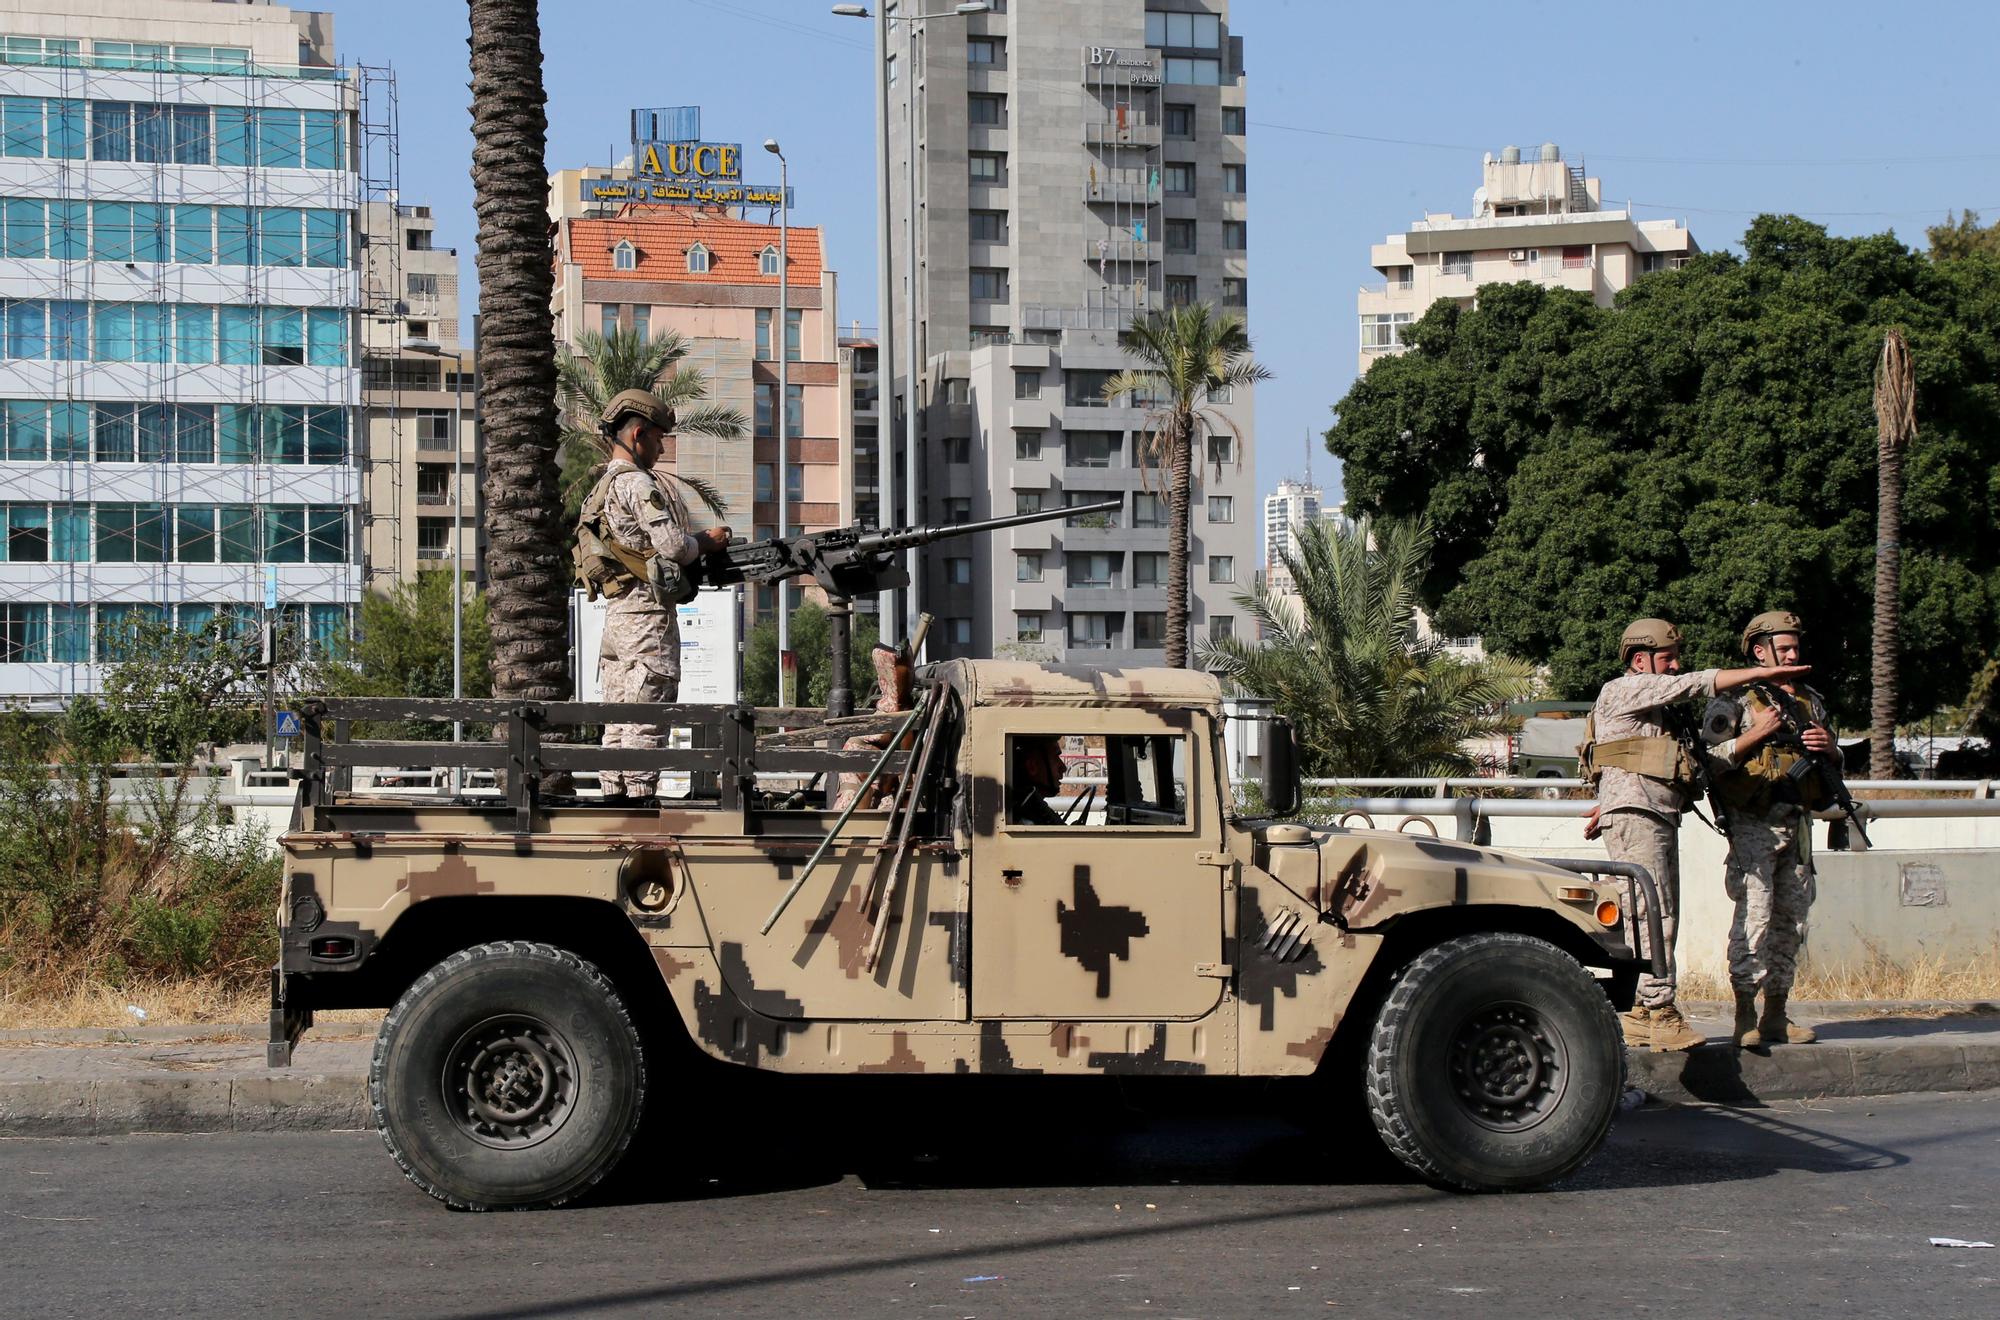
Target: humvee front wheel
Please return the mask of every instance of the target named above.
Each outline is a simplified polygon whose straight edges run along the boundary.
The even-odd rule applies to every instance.
[[[458,952],[418,978],[386,1017],[374,1049],[369,1094],[377,1124],[392,1155],[412,1182],[453,1207],[472,1210],[546,1208],[569,1201],[602,1179],[623,1155],[639,1122],[645,1094],[645,1061],[637,1030],[608,978],[574,953],[545,944],[503,941]]]
[[[1623,1091],[1625,1059],[1619,1027],[1607,996],[1575,960],[1544,940],[1510,933],[1486,933],[1454,939],[1427,951],[1404,968],[1378,1013],[1368,1053],[1365,1083],[1373,1122],[1393,1155],[1431,1182],[1468,1190],[1519,1190],[1549,1185],[1577,1169],[1600,1147],[1616,1116]]]

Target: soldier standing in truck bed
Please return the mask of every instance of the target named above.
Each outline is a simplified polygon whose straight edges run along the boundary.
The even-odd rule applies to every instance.
[[[625,390],[611,400],[600,418],[611,459],[583,506],[579,523],[578,576],[593,592],[610,596],[599,663],[602,699],[607,702],[674,702],[678,697],[680,671],[678,605],[686,596],[684,566],[727,545],[731,535],[727,526],[691,533],[689,513],[673,483],[656,469],[665,437],[676,424],[673,409],[648,390]],[[616,804],[642,802],[654,796],[657,771],[609,770],[599,773],[605,801]],[[605,747],[660,748],[665,744],[661,726],[644,722],[606,725],[602,742]]]
[[[1708,697],[1757,680],[1795,677],[1810,671],[1798,665],[1680,673],[1681,634],[1672,623],[1658,619],[1639,619],[1626,628],[1620,642],[1621,674],[1604,684],[1588,722],[1582,756],[1584,776],[1597,782],[1598,803],[1585,830],[1587,839],[1603,835],[1612,860],[1641,864],[1651,873],[1659,893],[1665,976],[1641,973],[1633,1008],[1621,1019],[1627,1044],[1668,1051],[1687,1050],[1705,1042],[1676,1007],[1675,945],[1679,904],[1678,827],[1698,774],[1690,758],[1700,752],[1696,738],[1678,739],[1669,727],[1669,707],[1696,695]],[[1642,911],[1634,911],[1636,940],[1643,944],[1646,926]]]

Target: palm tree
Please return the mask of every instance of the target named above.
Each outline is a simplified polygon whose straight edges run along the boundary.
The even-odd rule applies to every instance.
[[[1878,499],[1875,590],[1872,645],[1871,776],[1877,779],[1895,778],[1894,739],[1899,700],[1900,556],[1903,450],[1916,433],[1914,368],[1902,331],[1891,328],[1885,337],[1875,382],[1874,403],[1878,418]]]
[[[1262,642],[1238,636],[1204,642],[1201,664],[1249,694],[1269,698],[1298,728],[1304,775],[1469,775],[1476,767],[1464,744],[1508,729],[1505,705],[1531,695],[1537,682],[1530,666],[1504,658],[1463,661],[1416,632],[1416,593],[1427,569],[1433,539],[1427,523],[1362,520],[1347,527],[1314,521],[1294,529],[1294,549],[1280,552],[1297,594],[1275,592],[1266,585],[1236,599],[1262,629]]]
[[[1270,372],[1250,358],[1251,346],[1242,316],[1216,313],[1205,303],[1156,311],[1138,319],[1119,336],[1122,348],[1141,365],[1112,376],[1103,389],[1107,401],[1127,400],[1147,409],[1146,430],[1138,456],[1143,474],[1148,465],[1165,471],[1169,510],[1169,570],[1165,655],[1168,667],[1187,666],[1189,519],[1195,447],[1206,435],[1227,428],[1237,442],[1232,446],[1241,462],[1241,432],[1234,421],[1210,406],[1220,394],[1272,377]]]
[[[535,700],[565,700],[572,690],[568,664],[570,572],[557,481],[556,359],[552,317],[554,261],[547,214],[546,99],[536,0],[468,0],[478,278],[481,306],[479,407],[482,416],[487,470],[484,492],[494,696]]]
[[[685,336],[670,330],[650,339],[624,329],[607,336],[586,329],[577,336],[581,357],[564,347],[557,354],[558,387],[562,410],[562,495],[571,526],[609,453],[598,423],[605,403],[626,389],[651,389],[676,410],[678,431],[734,440],[748,433],[748,420],[739,409],[704,402],[709,384],[703,371],[683,361],[692,346]],[[727,503],[711,481],[676,471],[673,476],[693,491],[718,518],[727,512]]]

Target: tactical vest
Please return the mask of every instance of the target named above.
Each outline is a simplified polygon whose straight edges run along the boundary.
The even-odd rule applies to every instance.
[[[1797,804],[1815,812],[1833,805],[1825,780],[1815,767],[1814,759],[1797,747],[1766,740],[1752,755],[1720,777],[1716,792],[1731,809],[1762,816],[1778,804]],[[1741,700],[1744,711],[1752,716],[1773,705],[1757,687],[1743,689]]]
[[[642,580],[653,586],[656,599],[664,606],[674,606],[692,598],[695,592],[681,565],[664,561],[650,551],[635,549],[616,540],[605,518],[605,507],[614,474],[608,467],[586,498],[580,511],[574,558],[575,579],[591,601],[602,595],[613,600],[623,596]],[[654,477],[655,488],[648,498],[649,506],[665,509]]]
[[[1580,775],[1595,791],[1604,768],[1617,768],[1664,784],[1691,798],[1699,784],[1697,769],[1681,741],[1666,735],[1636,736],[1600,742],[1596,740],[1594,711],[1585,721],[1584,739],[1578,750]]]

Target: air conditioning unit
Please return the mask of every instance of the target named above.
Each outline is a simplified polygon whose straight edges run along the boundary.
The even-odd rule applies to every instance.
[[[1524,249],[1514,249],[1509,251],[1509,259],[1511,262],[1520,263],[1528,260],[1528,252]]]

